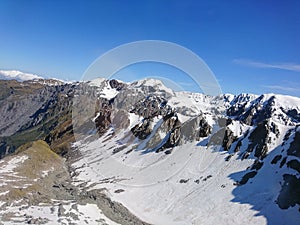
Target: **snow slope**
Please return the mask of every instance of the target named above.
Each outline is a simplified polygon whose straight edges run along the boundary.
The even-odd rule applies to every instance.
[[[23,206],[22,210],[20,210],[20,206],[16,207],[10,207],[7,211],[6,209],[6,214],[11,214],[12,216],[9,221],[5,221],[2,223],[6,225],[25,224],[87,224],[94,225],[105,224],[116,225],[118,224],[107,218],[95,204],[79,205],[75,202],[68,201],[62,202],[55,200],[50,204],[42,204],[35,206]]]
[[[284,211],[274,204],[281,186],[274,177],[280,178],[280,174],[276,175],[272,168],[265,168],[251,185],[238,187],[234,185],[236,180],[240,180],[245,173],[246,168],[252,165],[254,159],[241,160],[238,155],[233,156],[229,162],[225,161],[228,153],[212,148],[207,148],[198,143],[191,143],[175,148],[170,156],[163,153],[144,155],[136,150],[132,155],[111,155],[106,149],[113,148],[113,144],[106,144],[102,138],[79,148],[84,157],[73,165],[79,174],[76,178],[77,183],[87,182],[95,188],[107,188],[109,196],[114,200],[122,203],[133,213],[143,220],[153,224],[267,224],[269,220],[276,224],[298,224],[300,220],[297,209],[293,208]],[[121,193],[116,192],[123,189]]]

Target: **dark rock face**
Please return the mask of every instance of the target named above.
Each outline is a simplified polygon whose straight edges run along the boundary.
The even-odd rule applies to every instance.
[[[264,158],[266,155],[268,151],[267,144],[268,139],[268,135],[270,131],[270,127],[268,125],[268,121],[265,121],[261,123],[257,125],[257,126],[252,132],[249,137],[249,139],[251,142],[248,147],[247,150],[247,152],[251,152],[255,150],[254,156],[260,159]]]
[[[296,204],[300,205],[300,179],[299,179],[294,175],[284,174],[283,176],[284,182],[282,186],[282,188],[279,195],[277,199],[278,206],[282,209],[287,209],[296,205]]]
[[[253,178],[258,173],[256,171],[253,171],[249,172],[243,176],[240,182],[238,183],[241,185],[243,185],[247,183],[249,179]]]
[[[295,109],[287,110],[286,112],[283,108],[282,111],[286,113],[292,120],[293,121],[297,123],[299,123],[300,121],[300,113],[297,113],[299,112]]]
[[[243,141],[239,140],[236,145],[236,146],[234,150],[235,153],[240,151],[240,147],[242,146],[242,142]]]
[[[300,173],[300,162],[298,160],[294,159],[295,160],[292,160],[288,162],[287,163],[287,167],[291,168],[295,170],[299,173]]]
[[[267,120],[274,116],[275,117],[280,120],[286,125],[290,125],[291,126],[296,124],[300,122],[300,114],[297,109],[285,109],[282,107],[278,108],[274,107],[276,100],[276,96],[272,96],[266,99],[264,95],[262,95],[255,99],[250,102],[250,97],[246,95],[246,96],[242,94],[235,97],[230,103],[231,106],[226,110],[226,115],[233,119],[238,120],[248,125],[254,126]]]
[[[239,103],[240,99],[240,97],[239,96],[235,98],[231,104],[233,104],[227,110],[227,115],[230,117],[240,121],[248,125],[256,125],[272,117],[272,116],[276,109],[272,108],[275,104],[275,96],[271,96],[270,98],[265,101],[263,100],[265,96],[261,95],[256,99],[251,102],[250,106],[247,107],[247,102],[243,102]]]
[[[253,118],[257,110],[255,106],[252,107],[245,112],[241,117],[240,115],[240,120],[246,124],[248,125],[252,125]]]
[[[145,99],[141,100],[136,103],[130,113],[134,113],[140,116],[144,117],[143,121],[132,128],[131,130],[134,136],[138,137],[140,139],[146,139],[150,135],[152,131],[150,128],[150,126],[153,121],[154,117],[162,116],[163,120],[162,124],[158,129],[162,130],[166,134],[165,138],[161,142],[156,149],[156,152],[162,151],[162,150],[176,146],[180,140],[180,126],[181,124],[177,116],[175,111],[167,104],[167,100],[161,97],[156,96],[152,95],[148,95]]]
[[[131,129],[132,134],[142,140],[146,139],[151,133],[152,131],[150,128],[150,123],[149,119],[144,119],[142,123],[138,124]]]
[[[133,108],[130,112],[138,115],[141,116],[146,119],[150,119],[160,115],[164,117],[166,117],[172,113],[173,109],[168,105],[167,104],[167,100],[161,97],[159,97],[154,95],[150,95],[146,97],[146,98],[139,101],[134,104]]]
[[[259,111],[253,116],[252,123],[253,124],[251,125],[260,123],[266,120],[267,119],[271,118],[273,110],[275,110],[271,107],[274,106],[275,102],[275,96],[271,96],[263,106],[261,110],[257,110]]]
[[[237,139],[236,135],[235,137],[232,131],[227,127],[226,127],[223,141],[222,146],[224,149],[224,150],[228,151],[230,148],[233,142],[235,142]]]
[[[172,113],[162,118],[164,121],[162,125],[162,129],[166,131],[167,133],[164,139],[161,143],[159,147],[156,151],[157,152],[163,151],[163,150],[168,148],[172,148],[178,145],[180,141],[181,133],[181,123],[178,118],[174,113]]]
[[[271,122],[270,129],[271,132],[275,134],[277,138],[279,137],[280,133],[280,132],[277,125],[273,122]]]
[[[111,122],[111,117],[112,107],[110,101],[104,98],[98,98],[96,102],[96,108],[95,112],[97,117],[95,119],[95,123],[97,130],[98,134],[101,135],[105,133],[108,129],[112,121]]]
[[[208,123],[203,116],[204,115],[200,115],[182,124],[181,129],[182,142],[183,141],[192,141],[194,140],[199,141],[200,138],[207,137],[211,134],[212,130],[212,128]]]
[[[230,117],[238,118],[242,115],[244,114],[247,109],[246,106],[247,106],[247,102],[250,102],[250,97],[251,96],[242,94],[235,96],[235,97],[230,103],[231,106],[228,108],[226,114]]]
[[[118,80],[113,79],[111,80],[109,80],[109,82],[110,86],[118,91],[119,91],[125,88],[126,86],[126,84],[116,81]]]
[[[208,145],[220,145],[222,146],[224,150],[228,151],[231,147],[232,143],[236,141],[237,139],[237,138],[233,133],[228,127],[223,127],[225,128],[222,128],[212,135],[209,141]]]
[[[281,168],[286,164],[287,158],[288,157],[284,157],[281,161],[280,164],[280,168]]]
[[[152,131],[150,128],[150,126],[154,118],[155,117],[159,116],[163,116],[163,121],[164,119],[165,123],[170,123],[168,128],[168,125],[166,125],[168,131],[173,128],[170,127],[172,122],[169,120],[172,115],[174,115],[172,108],[168,105],[167,104],[167,100],[158,96],[150,95],[145,98],[137,102],[133,105],[133,109],[130,112],[138,115],[144,118],[142,122],[133,127],[131,130],[134,136],[138,137],[140,139],[145,139],[150,135]]]
[[[263,162],[259,160],[255,160],[255,161],[252,166],[251,169],[252,170],[256,170],[257,171],[262,167],[264,163]]]
[[[277,155],[272,159],[271,164],[277,164],[277,163],[282,157],[282,155]]]
[[[198,136],[201,138],[202,137],[207,137],[210,133],[211,135],[212,129],[212,128],[204,118],[200,121],[199,126],[199,132]],[[197,141],[197,138],[196,139]]]
[[[247,104],[241,104],[243,105],[239,105],[238,107],[230,106],[232,107],[228,108],[226,114],[231,117],[236,117],[240,115],[245,111],[246,105]]]
[[[289,154],[287,155],[292,155],[300,158],[300,133],[299,131],[295,133],[295,136],[293,142],[291,143],[289,148],[287,152]]]
[[[144,139],[148,137],[153,131],[149,128],[155,117],[162,116],[162,121],[160,125],[156,128],[156,132],[160,132],[165,134],[165,137],[162,139],[154,134],[151,140],[149,140],[149,147],[155,149],[156,153],[162,151],[166,149],[170,149],[165,153],[169,154],[172,148],[185,142],[188,141],[198,140],[203,137],[207,137],[212,131],[212,127],[208,123],[202,115],[193,118],[184,123],[180,121],[177,115],[177,111],[168,105],[168,101],[164,98],[160,96],[148,95],[148,96],[134,104],[130,112],[138,115],[144,117],[142,122],[131,129],[132,133],[137,137]]]

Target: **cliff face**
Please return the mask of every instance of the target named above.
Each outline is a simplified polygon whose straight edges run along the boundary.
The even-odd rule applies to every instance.
[[[74,141],[72,134],[72,102],[75,84],[68,84],[52,85],[52,83],[45,83],[34,81],[18,82],[17,81],[7,81],[0,81],[1,90],[0,111],[1,118],[0,121],[0,153],[2,157],[8,153],[12,153],[21,145],[27,142],[40,139],[45,140],[50,144],[53,149],[62,155],[68,150],[70,142]]]

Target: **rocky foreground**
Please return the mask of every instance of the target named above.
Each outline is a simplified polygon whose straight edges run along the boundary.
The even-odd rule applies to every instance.
[[[121,204],[113,201],[105,194],[105,190],[97,189],[89,190],[88,186],[82,185],[77,187],[72,182],[69,169],[65,159],[59,156],[51,150],[46,142],[42,141],[36,141],[22,146],[13,154],[0,161],[0,176],[2,183],[0,189],[0,213],[1,221],[5,224],[45,224],[49,222],[59,224],[146,224],[133,215]],[[93,210],[89,212],[86,211]]]

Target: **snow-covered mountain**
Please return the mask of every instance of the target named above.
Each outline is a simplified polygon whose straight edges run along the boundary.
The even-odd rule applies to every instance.
[[[91,117],[95,123],[96,138],[91,139],[91,130],[84,135],[86,128],[81,123],[76,132],[79,138],[74,145],[81,157],[72,165],[76,171],[75,182],[87,182],[95,188],[104,188],[113,199],[123,204],[131,211],[145,221],[154,224],[246,224],[296,224],[300,222],[300,215],[298,211],[299,197],[297,189],[300,184],[299,140],[300,132],[300,99],[295,97],[269,94],[259,96],[250,94],[232,95],[228,94],[213,97],[195,93],[181,92],[174,92],[163,86],[160,81],[146,80],[124,85],[118,90],[106,80],[101,83],[92,116],[87,114],[85,118]],[[79,98],[76,110],[82,112],[81,97],[85,102],[86,93]]]
[[[65,81],[60,79],[54,78],[45,78],[41,76],[35,74],[27,73],[21,71],[15,70],[0,70],[0,80],[16,80],[20,82],[29,81],[45,84],[43,85],[61,85],[64,83],[75,83],[75,81]]]
[[[0,79],[15,79],[19,81],[33,80],[36,79],[44,79],[44,78],[35,74],[32,74],[23,72],[16,70],[0,70]]]
[[[60,84],[42,89],[43,100],[29,98],[37,107],[26,121],[9,120],[14,129],[9,129],[10,135],[1,149],[10,149],[10,143],[22,140],[33,132],[42,131],[37,139],[43,139],[60,154],[66,157],[70,175],[70,188],[77,190],[74,200],[80,205],[78,201],[82,196],[94,199],[92,203],[103,201],[102,195],[114,202],[108,204],[113,210],[117,201],[138,218],[127,219],[128,213],[119,208],[115,213],[119,219],[111,215],[106,208],[101,208],[108,221],[124,224],[284,224],[300,224],[299,208],[300,204],[300,99],[295,97],[271,94],[257,95],[250,94],[210,96],[198,93],[176,92],[164,86],[161,81],[150,79],[127,83],[115,80],[98,79],[93,81],[73,84]],[[13,94],[1,101],[14,101],[14,106],[9,110],[9,106],[0,108],[2,115],[8,114],[20,105]],[[57,143],[61,142],[73,142],[70,149]],[[0,201],[8,197],[6,192],[0,195]],[[2,207],[2,217],[8,208]],[[70,139],[70,135],[74,135],[75,139]],[[48,127],[54,131],[47,131]],[[21,202],[19,207],[26,203]]]

